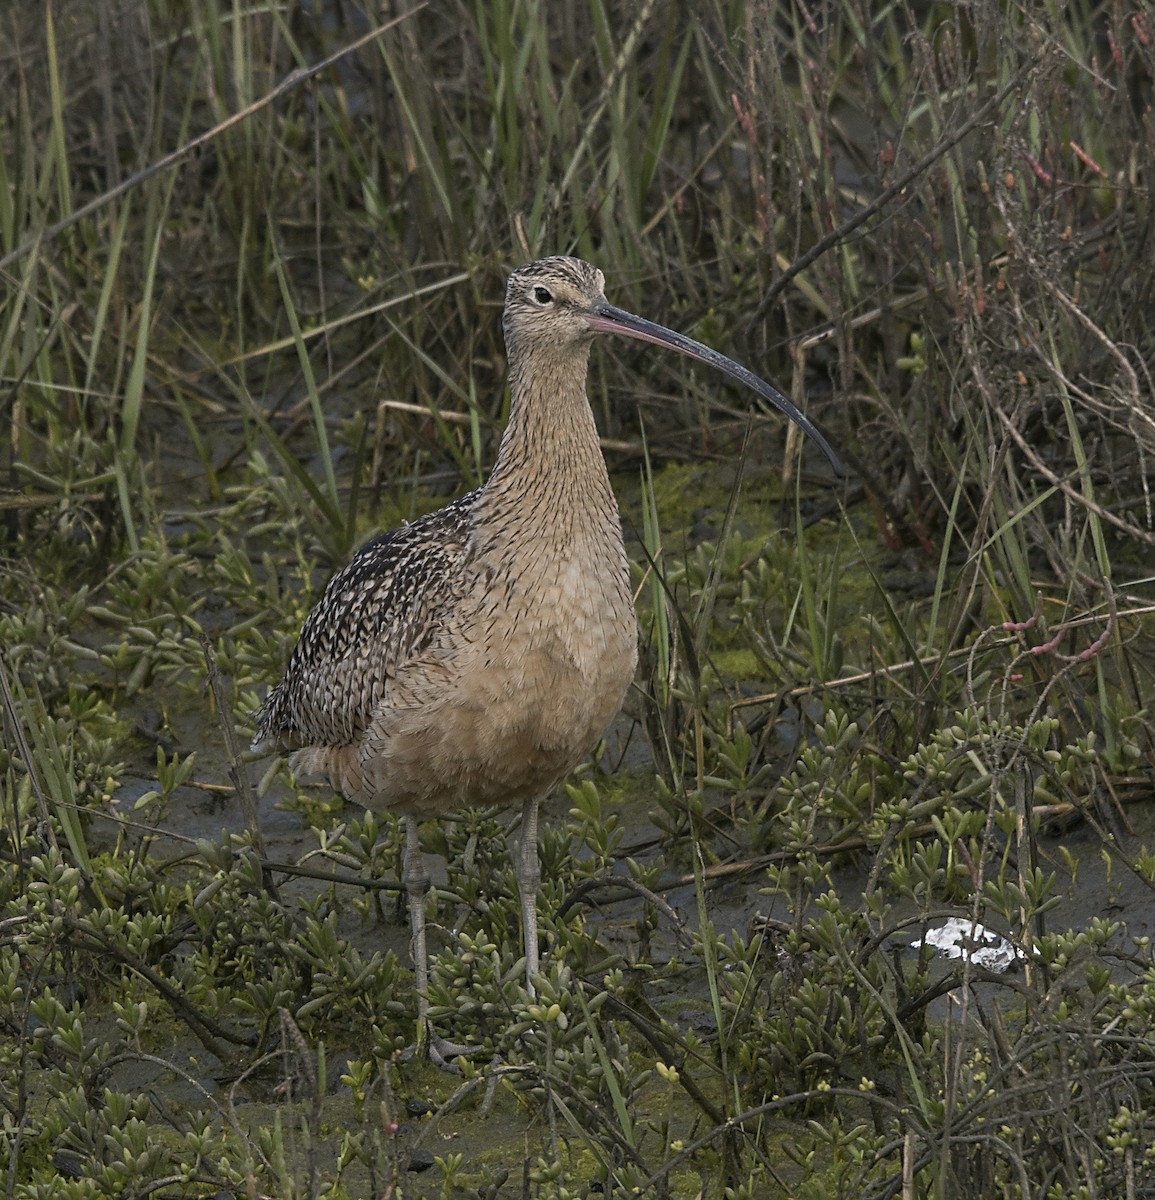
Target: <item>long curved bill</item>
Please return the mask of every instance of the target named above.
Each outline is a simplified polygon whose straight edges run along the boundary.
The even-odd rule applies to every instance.
[[[808,418],[780,392],[740,364],[705,345],[667,328],[608,304],[600,304],[585,316],[587,324],[596,332],[618,334],[673,349],[720,371],[748,387],[791,420],[818,445],[839,477],[846,475],[842,463],[825,438]]]

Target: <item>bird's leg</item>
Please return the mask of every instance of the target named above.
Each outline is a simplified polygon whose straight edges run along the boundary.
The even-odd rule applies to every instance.
[[[410,915],[411,935],[418,1009],[418,1041],[405,1052],[405,1057],[426,1052],[435,1065],[447,1070],[460,1071],[450,1060],[475,1053],[477,1048],[448,1041],[433,1031],[428,1018],[429,1003],[428,994],[429,973],[426,937],[426,901],[430,880],[420,845],[418,819],[410,815],[406,819],[405,881]]]
[[[538,948],[538,931],[536,902],[541,880],[537,841],[539,799],[535,797],[524,802],[521,826],[521,840],[517,874],[521,903],[523,936],[527,977],[527,992],[531,999],[535,996],[533,980],[539,969]]]
[[[420,845],[418,819],[408,815],[405,819],[406,835],[405,864],[405,879],[411,928],[411,953],[414,965],[417,996],[419,1029],[417,1046],[419,1051],[427,1042],[429,1033],[428,1020],[428,964],[425,922],[425,904],[430,882]]]

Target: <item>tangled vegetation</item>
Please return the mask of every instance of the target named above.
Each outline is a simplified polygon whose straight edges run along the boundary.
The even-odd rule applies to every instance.
[[[0,718],[0,1178],[6,1198],[348,1196],[1119,1199],[1155,1193],[1155,963],[1147,932],[1155,866],[1150,823],[1155,414],[1155,11],[1116,0],[1061,5],[643,0],[633,3],[220,4],[218,0],[57,0],[0,14]],[[542,820],[544,972],[534,998],[524,989],[507,813],[469,813],[423,832],[447,866],[435,890],[430,1000],[441,1031],[478,1049],[453,1077],[403,1057],[416,1023],[394,827],[239,751],[321,585],[360,540],[476,485],[492,462],[506,407],[498,305],[509,266],[560,251],[597,262],[614,301],[746,360],[802,404],[853,467],[845,488],[775,423],[683,362],[619,344],[595,352],[590,388],[635,561],[644,660],[625,715]],[[976,920],[1009,938],[1015,965],[1006,973],[912,945],[950,916]]]

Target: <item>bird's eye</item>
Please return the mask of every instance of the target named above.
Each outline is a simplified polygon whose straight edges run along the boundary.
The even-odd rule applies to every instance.
[[[542,305],[547,305],[553,301],[553,295],[545,286],[535,286],[533,294],[536,302]]]

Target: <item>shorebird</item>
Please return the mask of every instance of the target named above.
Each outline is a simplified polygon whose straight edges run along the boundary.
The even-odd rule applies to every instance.
[[[618,334],[675,349],[749,386],[813,437],[840,475],[842,467],[822,435],[781,393],[732,360],[697,342],[608,304],[602,271],[576,258],[546,257],[512,272],[502,317],[509,366],[510,415],[492,472],[484,486],[432,513],[371,540],[334,576],[305,622],[282,681],[271,690],[257,718],[254,750],[287,752],[298,779],[321,778],[367,808],[402,815],[406,826],[405,870],[418,1004],[418,1047],[426,1042],[435,1061],[444,1064],[443,1043],[429,1030],[425,903],[429,880],[419,841],[419,822],[470,807],[522,804],[518,864],[527,991],[532,997],[539,960],[536,900],[540,882],[537,837],[539,803],[588,753],[618,712],[636,670],[637,629],[620,518],[586,393],[588,359],[595,333]]]

